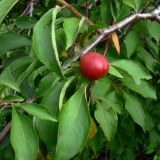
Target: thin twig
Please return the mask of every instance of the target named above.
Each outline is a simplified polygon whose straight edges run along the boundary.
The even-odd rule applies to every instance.
[[[80,58],[79,57],[84,55],[99,44],[106,36],[114,32],[131,23],[136,20],[144,19],[148,19],[153,20],[160,22],[160,6],[157,6],[159,7],[152,12],[150,13],[135,13],[132,15],[126,18],[118,23],[115,24],[111,26],[107,29],[103,30],[102,34],[101,34],[92,42],[87,46],[84,48],[77,54],[73,57],[67,62],[62,65],[62,68],[65,69],[69,67],[72,63],[73,62]]]
[[[0,144],[9,132],[11,127],[11,120],[5,127],[1,133],[0,134]]]
[[[58,0],[58,2],[62,4],[72,12],[76,15],[81,18],[85,17],[84,15],[83,15],[79,12],[72,6],[69,4],[64,0]],[[86,17],[86,20],[88,25],[93,25],[93,23]]]
[[[103,55],[105,56],[108,52],[109,44],[111,39],[111,35],[108,35],[106,40],[106,44],[105,49]]]

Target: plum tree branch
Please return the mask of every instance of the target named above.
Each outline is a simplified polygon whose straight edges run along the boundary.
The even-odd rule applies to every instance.
[[[132,15],[117,23],[113,25],[108,28],[103,30],[99,36],[92,42],[87,46],[82,49],[79,53],[74,56],[65,63],[62,66],[63,69],[65,69],[69,67],[72,63],[73,62],[77,60],[82,56],[84,55],[99,44],[105,37],[114,32],[131,23],[136,20],[144,20],[148,19],[153,20],[160,22],[160,4],[157,8],[150,13],[135,13]]]

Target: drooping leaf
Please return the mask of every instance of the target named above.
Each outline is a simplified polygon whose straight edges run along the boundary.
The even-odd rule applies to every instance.
[[[118,98],[115,91],[113,91],[107,94],[107,95],[103,97],[102,105],[105,106],[106,109],[110,108],[114,108],[113,109],[115,112],[120,114],[122,111],[123,106],[122,103]]]
[[[66,33],[66,50],[73,44],[83,24],[85,20],[83,17],[80,21],[78,18],[68,18],[66,19],[65,19],[63,24],[65,35]]]
[[[119,39],[115,31],[113,34],[112,32],[112,40],[115,47],[119,56],[120,53],[120,48]]]
[[[115,67],[111,66],[110,65],[109,72],[109,73],[119,78],[123,78],[123,76]]]
[[[12,114],[11,131],[11,143],[13,148],[15,152],[16,158],[18,160],[35,160],[37,155],[38,149],[38,140],[35,129],[34,128],[31,122],[26,116],[19,112],[13,107],[12,110]]]
[[[85,95],[84,90],[85,92],[86,85],[83,84],[77,92],[68,100],[64,106],[62,111],[60,115],[59,121],[58,136],[58,140],[56,150],[55,160],[68,160],[79,152],[84,145],[87,139],[89,133],[90,127],[90,117]],[[70,139],[72,136],[72,142]]]
[[[124,41],[126,46],[127,52],[127,57],[130,58],[135,51],[136,51],[139,40],[138,38],[138,34],[134,31],[130,31],[127,35]]]
[[[125,108],[129,113],[135,122],[140,125],[143,129],[144,131],[145,129],[145,114],[141,101],[138,99],[139,98],[135,96],[130,94],[124,93],[125,100],[126,100],[125,104]]]
[[[99,97],[104,96],[107,92],[108,94],[108,92],[110,88],[112,83],[111,80],[106,77],[104,77],[96,81],[95,82],[92,88],[92,94],[97,97]]]
[[[118,118],[116,113],[112,108],[108,108],[107,110],[107,106],[102,105],[98,103],[97,106],[97,110],[95,112],[95,117],[97,121],[100,125],[100,126],[102,129],[107,139],[110,141],[113,137],[116,131]]]
[[[24,110],[30,114],[31,114],[36,117],[43,120],[49,120],[54,122],[58,121],[57,120],[56,116],[52,113],[49,113],[51,112],[44,107],[44,106],[37,104],[29,103],[25,103],[27,104],[21,104],[14,107],[20,107],[24,109]]]
[[[100,14],[102,21],[108,25],[112,22],[113,18],[112,17],[111,11],[109,6],[111,5],[112,1],[111,0],[107,0],[106,2],[106,0],[102,0],[101,2],[100,9]],[[106,7],[107,6],[109,7]]]
[[[140,84],[142,79],[151,79],[151,76],[149,72],[147,72],[149,71],[145,69],[144,66],[141,65],[141,64],[134,61],[125,59],[120,59],[122,60],[117,60],[111,63],[111,65],[112,65],[125,71],[133,78],[137,85],[139,85]]]
[[[94,122],[93,118],[91,118],[91,125],[88,137],[88,139],[91,139],[96,135],[97,131],[97,127],[95,121]]]
[[[16,34],[18,33],[10,32],[6,32],[4,33],[0,33],[0,45],[1,43],[0,52],[1,54],[13,49],[16,49],[24,46],[28,46],[31,45],[31,41],[25,37],[21,35]]]
[[[57,7],[55,8],[50,10],[42,16],[42,17],[37,23],[34,28],[33,35],[33,42],[35,50],[35,52],[39,60],[50,69],[55,72],[60,76],[63,77],[63,76],[59,63],[59,61],[56,56],[52,46],[51,26],[52,14],[53,10],[55,12],[57,12]]]
[[[142,80],[140,84],[138,85],[130,78],[124,77],[126,78],[122,79],[121,80],[125,86],[126,86],[132,90],[140,94],[145,98],[148,98],[157,99],[156,92],[156,88],[150,84],[150,83],[143,80]]]
[[[19,0],[1,0],[0,3],[0,12],[1,10],[0,15],[0,23],[1,23],[7,14],[11,9]]]
[[[59,109],[61,112],[63,105],[63,100],[67,89],[69,85],[73,82],[74,78],[75,77],[71,77],[64,85],[61,91],[59,101]]]
[[[157,44],[159,42],[160,38],[159,32],[160,24],[158,22],[148,21],[150,20],[146,21],[146,25],[150,35],[157,41]]]
[[[135,0],[123,0],[123,3],[131,7],[135,10],[136,10],[136,5]]]
[[[16,91],[20,91],[20,90],[17,84],[13,78],[11,72],[10,73],[10,68],[9,67],[5,69],[0,75],[0,84],[2,84],[6,86],[15,90]]]

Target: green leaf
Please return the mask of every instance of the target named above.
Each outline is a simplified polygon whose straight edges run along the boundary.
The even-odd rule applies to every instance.
[[[66,41],[67,39],[66,44],[66,51],[70,46],[71,48],[71,46],[74,42],[83,24],[85,20],[85,18],[83,18],[80,20],[77,18],[68,18],[66,19],[65,19],[63,24],[65,35],[66,33]]]
[[[136,5],[135,0],[123,0],[123,3],[131,7],[135,10],[136,10]]]
[[[100,14],[102,21],[108,25],[112,22],[113,19],[112,16],[110,8],[112,1],[110,0],[103,0],[101,1],[100,10]]]
[[[16,25],[18,29],[32,29],[34,26],[36,22],[36,19],[32,17],[25,16],[21,16],[17,18],[16,21]]]
[[[29,76],[34,69],[37,62],[38,61],[33,61],[30,66],[26,69],[27,70],[20,74],[20,75],[17,80],[17,84],[20,85],[23,80],[28,76]]]
[[[19,160],[35,160],[37,155],[38,149],[38,140],[35,129],[34,128],[31,122],[26,116],[19,112],[13,107],[12,110],[12,114],[11,131],[11,143],[16,155],[16,159]]]
[[[126,46],[127,52],[127,57],[130,58],[135,51],[136,51],[139,40],[138,38],[138,34],[134,31],[130,31],[127,35],[124,41]]]
[[[157,72],[156,71],[156,67],[155,69],[156,63],[156,61],[153,57],[148,51],[143,48],[139,47],[141,48],[138,48],[137,52],[138,58],[139,56],[142,60],[143,62],[144,60],[145,65],[147,68],[149,70],[153,73]]]
[[[0,15],[0,23],[1,23],[7,14],[11,9],[19,0],[1,0],[0,3],[0,12],[1,10]]]
[[[117,60],[111,63],[110,64],[125,71],[133,78],[137,85],[139,85],[140,84],[142,79],[147,79],[147,80],[152,78],[149,72],[142,65],[134,61],[125,59],[120,59],[122,60]]]
[[[104,77],[100,79],[95,81],[95,82],[92,88],[92,94],[97,97],[101,97],[105,95],[106,95],[110,88],[112,83],[111,80],[106,77]]]
[[[102,129],[107,139],[110,141],[113,137],[116,131],[118,118],[116,113],[112,108],[108,108],[108,110],[105,105],[102,105],[98,103],[97,106],[97,110],[95,112],[95,117],[97,121],[100,125],[100,126]]]
[[[143,80],[142,80],[140,84],[138,85],[130,78],[124,77],[126,78],[122,79],[121,80],[125,86],[126,86],[132,90],[140,94],[145,98],[148,98],[157,99],[156,92],[156,88],[150,84],[150,83]]]
[[[55,160],[68,160],[78,153],[84,145],[87,139],[90,129],[91,121],[85,95],[84,93],[86,86],[87,85],[82,85],[78,91],[68,100],[64,106],[59,119],[58,139],[56,150]],[[72,136],[72,140],[70,139]]]
[[[14,96],[8,95],[10,96],[5,96],[3,99],[3,101],[16,102],[20,102],[24,101],[24,98],[23,98],[19,96]]]
[[[0,75],[0,84],[2,84],[6,86],[15,90],[16,91],[20,91],[19,87],[18,86],[12,76],[11,71],[10,73],[10,68],[9,67],[5,69]]]
[[[31,114],[36,117],[43,120],[49,120],[54,122],[58,120],[57,119],[56,117],[53,113],[49,113],[51,112],[47,110],[44,106],[37,104],[29,103],[25,103],[27,104],[21,104],[14,107],[20,107],[24,109],[24,110],[30,114]]]
[[[140,125],[143,129],[145,132],[145,114],[141,101],[135,96],[130,94],[124,93],[125,100],[126,100],[125,104],[125,108],[129,113],[135,122]]]
[[[108,94],[103,98],[102,99],[102,105],[105,106],[106,109],[113,108],[113,109],[115,112],[120,114],[122,111],[123,106],[122,103],[118,98],[115,91],[113,91]]]
[[[158,22],[151,21],[147,20],[146,23],[147,28],[150,34],[157,42],[158,43],[160,39],[159,31],[160,25]]]
[[[54,55],[57,63],[60,69],[60,64],[58,54],[59,56],[58,52],[56,40],[56,17],[58,13],[61,9],[59,6],[56,6],[53,11],[52,16],[52,43],[54,51]]]
[[[38,86],[36,92],[38,93],[36,95],[40,97],[44,96],[48,91],[52,85],[54,80],[58,77],[57,76],[55,73],[52,72],[48,74],[42,78]]]
[[[1,46],[0,49],[0,53],[4,53],[10,50],[16,49],[21,47],[31,45],[31,41],[25,37],[17,34],[18,33],[10,32],[6,32],[4,33],[0,33],[0,42]]]
[[[109,72],[109,73],[119,78],[124,78],[122,75],[115,67],[111,66],[110,65]]]
[[[50,69],[55,72],[60,76],[63,77],[59,62],[57,58],[57,56],[54,51],[52,45],[51,27],[52,13],[52,12],[56,10],[52,9],[50,10],[42,16],[42,17],[37,23],[34,28],[33,35],[33,42],[35,50],[35,52],[39,60]]]
[[[64,85],[61,91],[59,101],[59,109],[61,112],[63,105],[63,101],[66,91],[69,86],[73,81],[75,77],[71,77]]]

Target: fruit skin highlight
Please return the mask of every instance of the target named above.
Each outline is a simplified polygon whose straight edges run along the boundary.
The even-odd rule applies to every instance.
[[[104,76],[108,73],[109,69],[109,65],[108,61],[105,57],[98,53],[94,52],[88,52],[88,53],[81,57],[80,60],[80,70],[81,72],[84,76],[85,77],[91,80],[96,80]]]

